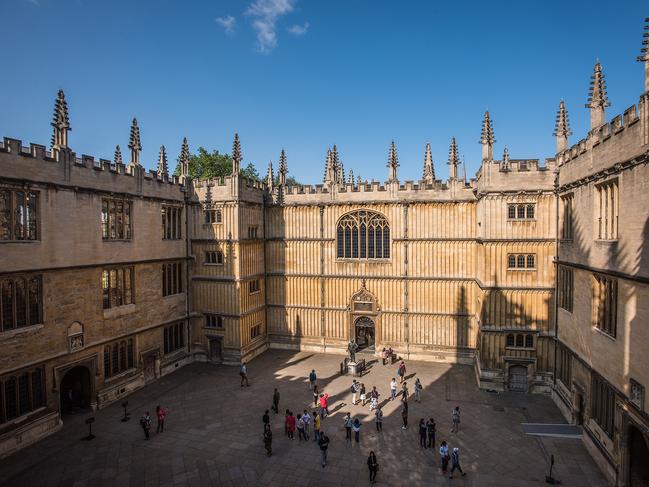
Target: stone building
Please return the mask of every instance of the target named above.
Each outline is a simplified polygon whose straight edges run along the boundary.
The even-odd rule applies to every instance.
[[[467,180],[455,137],[450,141],[448,180],[437,179],[431,149],[426,144],[420,181],[399,181],[396,144],[389,145],[385,183],[346,176],[337,146],[327,151],[322,185],[287,186],[288,159],[282,149],[276,178],[271,164],[264,183],[241,177],[242,147],[237,135],[233,143],[231,176],[193,181],[188,174],[189,148],[185,138],[180,151],[180,177],[169,176],[166,148],[161,146],[157,170],[146,172],[140,162],[140,131],[134,119],[129,140],[130,162],[125,165],[118,145],[113,162],[74,153],[68,144],[68,108],[62,91],[56,100],[51,148],[7,138],[0,146],[0,371],[0,456],[6,455],[58,428],[68,412],[102,407],[193,359],[238,365],[271,347],[342,354],[351,339],[371,355],[390,345],[402,358],[473,364],[480,388],[551,394],[570,420],[584,425],[584,440],[614,482],[623,486],[642,476],[648,433],[643,391],[649,369],[646,357],[649,274],[645,247],[648,235],[647,162],[649,143],[649,85],[638,104],[606,124],[604,109],[608,105],[602,69],[596,65],[589,102],[592,129],[586,139],[568,149],[569,126],[566,108],[562,101],[556,124],[557,156],[543,161],[494,157],[495,134],[489,112],[484,115],[481,135],[482,161],[475,178]],[[641,57],[649,72],[646,49]]]

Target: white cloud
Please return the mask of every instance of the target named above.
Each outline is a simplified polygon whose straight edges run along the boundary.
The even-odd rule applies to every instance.
[[[228,15],[229,16],[219,17],[215,19],[216,22],[223,27],[226,33],[232,33],[234,30],[236,24],[236,20],[234,16]]]
[[[261,52],[269,52],[277,46],[276,22],[280,17],[293,11],[295,0],[255,0],[248,8],[245,13],[253,18],[252,25],[257,33],[258,50]]]
[[[303,25],[301,25],[295,24],[288,28],[287,31],[292,34],[296,36],[300,36],[305,35],[309,27],[309,23],[305,21]]]

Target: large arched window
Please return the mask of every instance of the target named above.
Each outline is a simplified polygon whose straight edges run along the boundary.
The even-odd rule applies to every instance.
[[[387,219],[382,215],[372,211],[360,210],[344,215],[339,221],[337,227],[337,258],[352,259],[388,259],[390,255],[390,229]]]

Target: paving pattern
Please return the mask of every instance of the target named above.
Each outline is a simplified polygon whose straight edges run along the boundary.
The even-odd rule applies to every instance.
[[[513,486],[544,485],[551,453],[555,456],[554,476],[565,485],[597,487],[607,483],[579,440],[525,436],[520,423],[563,423],[560,413],[548,397],[510,393],[494,394],[477,390],[472,367],[416,362],[407,363],[411,395],[416,373],[424,387],[421,404],[410,398],[409,429],[401,430],[400,401],[389,402],[389,380],[396,375],[396,366],[384,366],[375,361],[362,380],[369,389],[376,384],[384,412],[383,433],[376,433],[369,407],[351,406],[350,377],[339,375],[340,356],[271,350],[249,363],[250,387],[240,387],[237,368],[199,363],[189,365],[129,396],[133,419],[121,423],[122,409],[118,403],[97,412],[93,431],[97,437],[91,441],[79,440],[86,434],[85,415],[70,417],[58,433],[0,462],[0,486],[145,486],[352,486],[369,484],[366,460],[370,449],[376,452],[380,466],[376,485],[411,485]],[[312,368],[316,370],[320,387],[331,395],[330,416],[323,421],[323,428],[331,439],[328,466],[321,468],[316,443],[287,439],[284,435],[284,415],[271,415],[273,434],[273,456],[266,457],[262,439],[262,414],[270,406],[274,386],[281,390],[280,412],[290,407],[295,413],[313,405],[307,377]],[[460,449],[462,467],[468,475],[451,480],[440,473],[438,452],[420,448],[417,427],[419,419],[433,416],[437,422],[437,445],[443,439]],[[155,419],[150,442],[146,440],[137,420],[144,410],[153,411],[158,403],[169,409],[165,433],[155,435]],[[346,441],[342,417],[349,411],[363,421],[360,443]],[[451,433],[451,410],[458,404],[463,411],[459,433]]]

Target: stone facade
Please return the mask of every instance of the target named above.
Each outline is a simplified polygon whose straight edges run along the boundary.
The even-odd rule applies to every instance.
[[[234,364],[249,360],[269,347],[343,354],[351,339],[374,355],[391,346],[403,358],[473,364],[478,385],[484,389],[550,393],[569,420],[584,424],[584,440],[614,483],[628,485],[641,476],[648,428],[643,396],[649,364],[646,360],[649,274],[646,256],[648,209],[646,200],[649,139],[649,93],[642,94],[640,103],[606,125],[604,111],[608,104],[602,66],[596,65],[589,101],[592,128],[587,138],[568,148],[569,127],[566,108],[561,102],[556,126],[557,156],[544,161],[493,157],[494,127],[488,111],[481,126],[482,163],[474,179],[466,180],[454,138],[449,151],[450,178],[437,180],[429,145],[425,148],[422,180],[399,181],[397,147],[390,144],[386,183],[346,179],[336,146],[327,152],[323,185],[286,186],[287,156],[282,150],[277,181],[271,168],[264,184],[240,176],[241,145],[235,136],[232,174],[222,179],[192,180],[188,175],[189,148],[185,139],[180,154],[181,177],[169,177],[166,148],[161,147],[157,171],[145,172],[140,163],[140,130],[134,119],[129,140],[130,163],[124,166],[119,146],[112,162],[74,154],[68,145],[69,119],[63,93],[56,100],[52,149],[6,138],[0,147],[0,348],[0,457],[58,428],[68,408],[100,408],[192,359]]]

